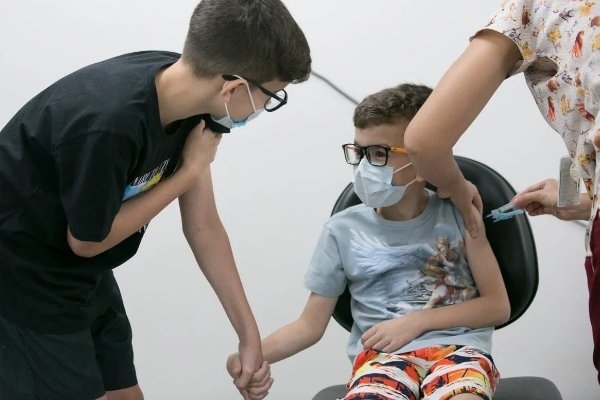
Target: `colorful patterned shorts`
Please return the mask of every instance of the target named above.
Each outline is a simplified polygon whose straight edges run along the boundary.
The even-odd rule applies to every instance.
[[[349,391],[343,400],[416,400],[420,399],[435,400],[445,400],[462,393],[475,394],[486,400],[491,399],[499,378],[499,374],[490,355],[474,347],[450,345],[452,346],[433,346],[402,354],[392,354],[369,350],[362,351],[355,359],[351,378],[347,385]]]

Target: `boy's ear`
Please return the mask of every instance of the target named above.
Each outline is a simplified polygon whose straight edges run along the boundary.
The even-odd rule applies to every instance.
[[[246,81],[243,79],[238,79],[231,81],[223,80],[224,83],[221,90],[219,93],[220,96],[222,96],[224,102],[228,103],[230,100],[232,93],[242,85],[246,85]]]

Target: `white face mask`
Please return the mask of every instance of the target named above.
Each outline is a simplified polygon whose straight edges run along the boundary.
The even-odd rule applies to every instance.
[[[374,208],[386,207],[395,204],[401,200],[408,186],[417,180],[415,179],[403,186],[394,186],[391,184],[393,175],[397,172],[409,167],[413,163],[410,163],[396,170],[388,166],[380,166],[376,167],[371,165],[366,158],[363,158],[357,167],[355,165],[353,180],[354,190],[360,199],[366,206]]]
[[[227,103],[225,103],[226,116],[221,118],[217,118],[211,115],[213,121],[222,125],[230,129],[235,128],[242,127],[248,122],[257,117],[264,109],[257,110],[254,103],[250,89],[247,83],[245,85],[247,89],[253,111],[249,116],[242,120],[238,121],[232,119],[229,112]],[[242,80],[242,78],[236,75],[235,76]],[[228,84],[228,82],[225,82],[224,86]]]

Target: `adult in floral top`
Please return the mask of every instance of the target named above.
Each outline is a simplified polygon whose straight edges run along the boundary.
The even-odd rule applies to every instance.
[[[598,217],[600,174],[596,170],[596,157],[600,140],[600,1],[574,0],[565,1],[533,0],[506,0],[485,27],[475,34],[466,50],[451,66],[429,98],[406,130],[405,143],[418,174],[438,187],[440,195],[449,197],[464,215],[466,225],[471,233],[476,235],[480,227],[470,205],[475,203],[481,210],[481,200],[475,187],[463,177],[452,156],[452,147],[476,117],[506,77],[522,72],[540,111],[548,123],[562,138],[586,189],[579,205],[558,208],[558,182],[554,179],[548,179],[530,186],[515,196],[512,203],[533,215],[551,214],[562,220],[588,219],[589,223],[585,241],[587,252],[585,263],[590,294],[589,309],[594,341],[594,365],[600,372],[600,223]]]

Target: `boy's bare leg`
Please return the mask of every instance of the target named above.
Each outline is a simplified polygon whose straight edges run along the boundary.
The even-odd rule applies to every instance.
[[[103,400],[143,400],[144,398],[143,394],[139,385],[136,385],[131,387],[123,389],[111,391],[106,392],[105,398],[100,398]]]

